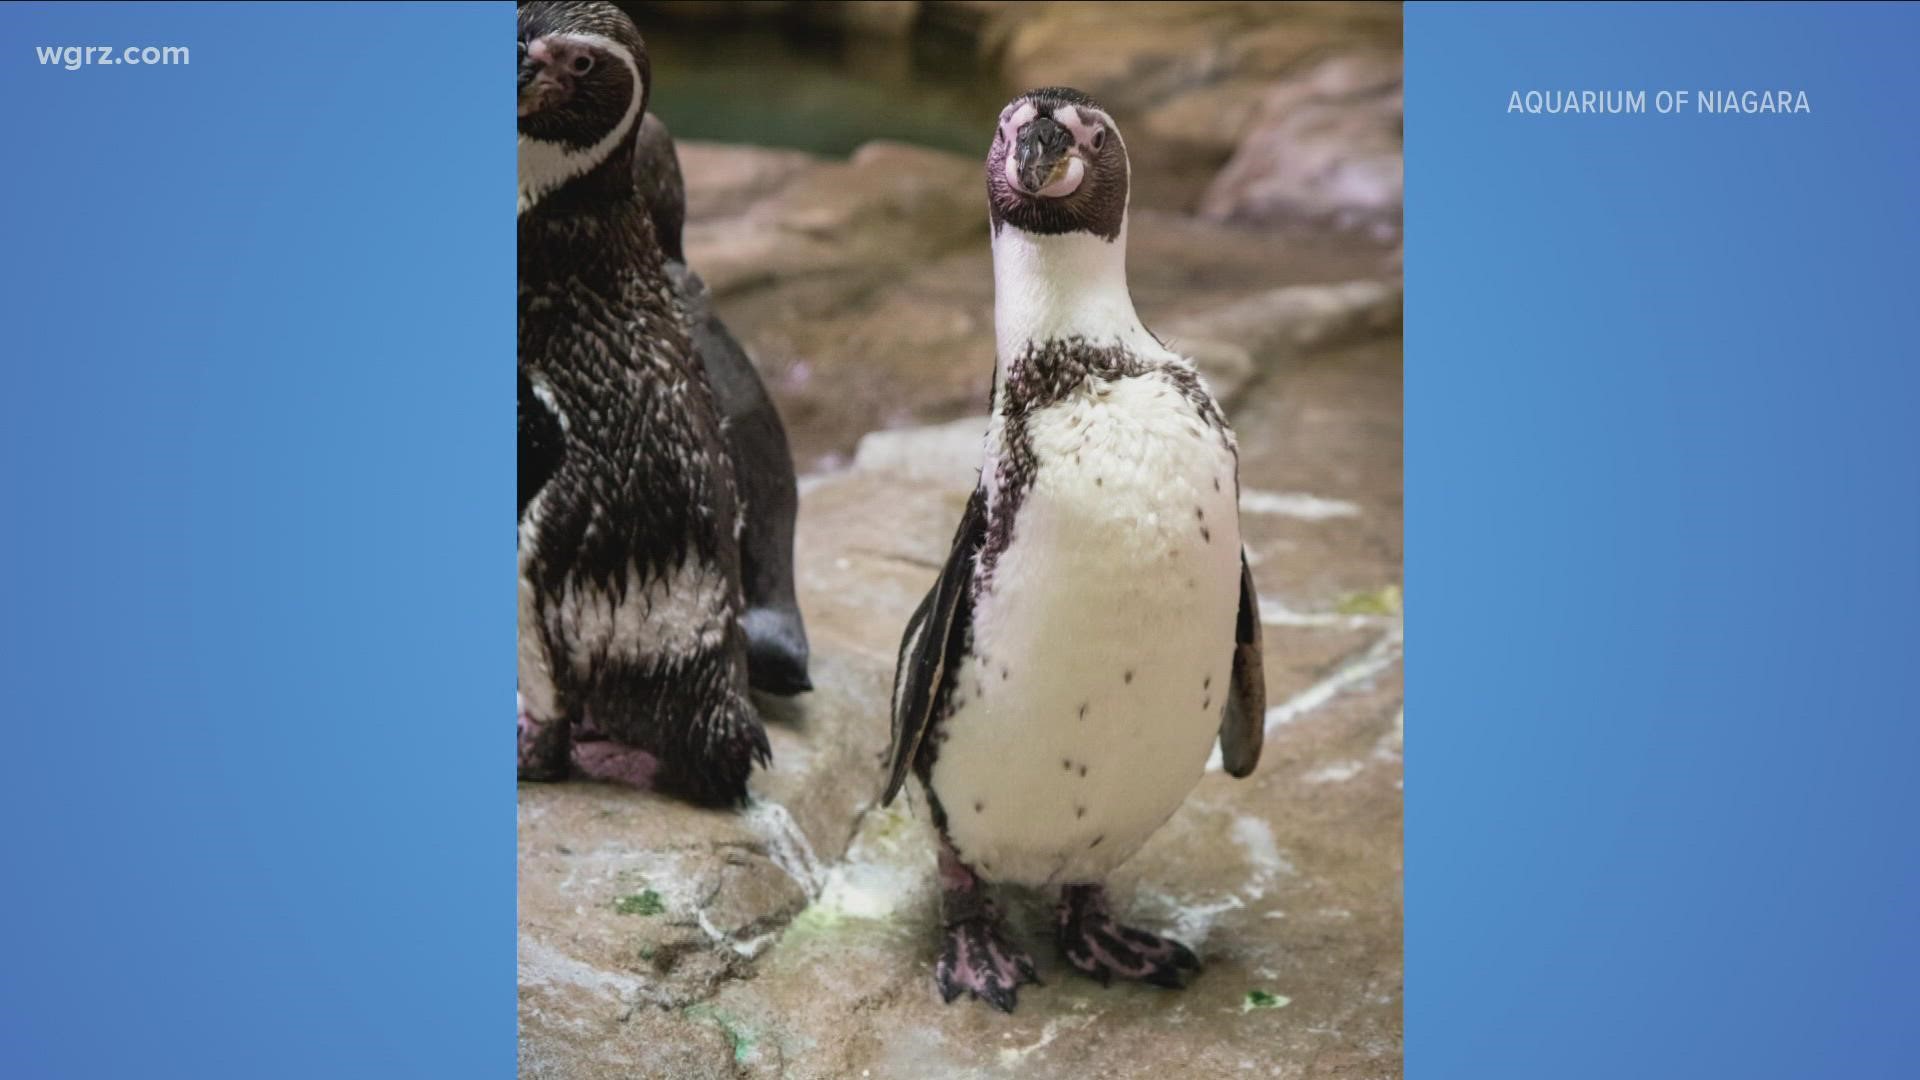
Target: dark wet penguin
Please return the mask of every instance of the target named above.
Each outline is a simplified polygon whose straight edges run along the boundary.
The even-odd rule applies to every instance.
[[[749,357],[718,316],[705,282],[687,266],[682,240],[687,198],[674,144],[665,124],[652,114],[644,116],[635,154],[635,180],[648,205],[668,268],[688,312],[694,353],[713,392],[732,461],[742,506],[741,557],[746,609],[743,622],[748,637],[750,682],[756,690],[788,696],[812,689],[808,673],[809,647],[794,588],[793,542],[798,500],[793,461],[781,419]]]
[[[692,355],[686,319],[632,172],[634,145],[648,90],[649,64],[642,39],[626,16],[607,3],[530,3],[519,8],[519,103],[518,294],[522,448],[527,454],[519,535],[519,773],[529,779],[558,779],[572,764],[590,775],[662,787],[714,805],[741,801],[750,770],[770,757],[766,737],[747,694],[736,492],[717,410]]]
[[[1038,981],[1030,957],[1004,935],[986,887],[995,881],[1059,890],[1056,941],[1070,966],[1105,983],[1118,976],[1176,988],[1199,961],[1185,945],[1116,921],[1101,883],[1173,814],[1200,778],[1216,739],[1229,774],[1248,776],[1262,749],[1264,702],[1258,603],[1239,542],[1237,443],[1193,366],[1149,334],[1134,311],[1125,277],[1129,160],[1111,116],[1080,92],[1055,87],[1022,95],[1004,109],[986,165],[996,284],[997,366],[984,465],[940,577],[907,626],[895,677],[889,802],[911,772],[921,784],[938,834],[944,925],[935,981],[948,1002],[964,992],[1011,1011],[1021,982]]]

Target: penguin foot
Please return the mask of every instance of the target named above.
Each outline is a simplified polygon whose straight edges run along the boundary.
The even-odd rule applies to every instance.
[[[542,721],[523,710],[518,713],[518,779],[530,781],[556,781],[565,779],[568,771],[569,746],[571,741],[569,724],[563,719]]]
[[[1083,885],[1064,888],[1057,912],[1057,940],[1063,956],[1077,970],[1108,986],[1116,976],[1176,990],[1185,986],[1184,972],[1199,970],[1199,958],[1183,943],[1118,923],[1109,912],[1103,886]]]
[[[943,949],[935,970],[935,980],[944,1002],[950,1003],[965,992],[1006,1013],[1012,1013],[1017,1003],[1018,987],[1024,983],[1040,984],[1031,955],[1005,939],[994,916],[988,913],[948,925],[945,929]]]
[[[572,749],[572,764],[577,771],[587,778],[626,785],[641,789],[653,789],[660,766],[659,758],[647,751],[602,739],[577,742]]]
[[[793,696],[813,689],[808,672],[809,648],[803,624],[797,610],[766,607],[748,609],[741,621],[748,640],[749,682],[754,690],[780,696]]]
[[[736,806],[745,803],[748,796],[747,781],[755,766],[768,767],[771,763],[771,749],[764,729],[758,717],[744,708],[730,722],[730,729],[701,747],[698,759],[671,761],[660,777],[661,786],[701,804],[713,806]]]

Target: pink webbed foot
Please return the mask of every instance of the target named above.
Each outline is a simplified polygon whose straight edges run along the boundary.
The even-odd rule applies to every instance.
[[[1017,1003],[1018,988],[1022,983],[1040,983],[1031,955],[1008,941],[1000,931],[997,920],[989,913],[945,927],[942,955],[936,965],[935,979],[944,1001],[950,1003],[963,993],[968,993],[1002,1011],[1012,1013]]]
[[[1183,943],[1118,923],[1109,912],[1103,887],[1094,885],[1065,887],[1057,911],[1057,940],[1063,956],[1077,970],[1107,985],[1116,977],[1174,989],[1185,987],[1184,972],[1199,970],[1199,958]]]
[[[986,886],[943,837],[939,852],[939,866],[944,926],[942,952],[935,969],[935,980],[944,1001],[950,1003],[965,992],[1002,1011],[1012,1013],[1017,1003],[1018,987],[1024,983],[1041,983],[1029,954],[1007,940],[1001,930],[999,915],[986,893]]]

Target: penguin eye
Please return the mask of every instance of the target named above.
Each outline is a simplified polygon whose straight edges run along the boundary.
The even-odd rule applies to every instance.
[[[1095,131],[1092,141],[1092,147],[1097,151],[1103,147],[1106,135],[1106,129],[1101,128]]]
[[[584,53],[575,55],[570,64],[571,71],[575,75],[583,75],[590,71],[594,64],[593,57]]]

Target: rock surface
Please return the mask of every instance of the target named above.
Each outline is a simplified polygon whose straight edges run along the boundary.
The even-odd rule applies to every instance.
[[[1199,210],[1214,219],[1258,220],[1317,219],[1348,226],[1367,225],[1389,239],[1397,234],[1403,199],[1402,137],[1403,111],[1399,54],[1380,52],[1338,54],[1313,65],[1299,76],[1265,89],[1235,154],[1202,194]]]

